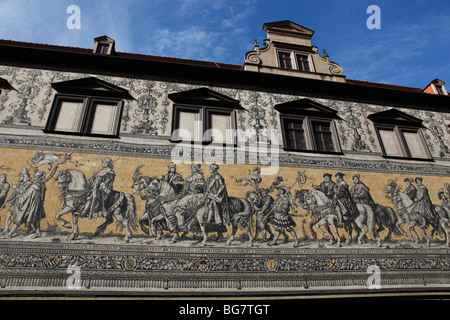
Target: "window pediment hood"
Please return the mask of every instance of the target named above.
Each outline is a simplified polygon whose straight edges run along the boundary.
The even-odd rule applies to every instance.
[[[401,111],[394,109],[389,110],[369,115],[368,117],[372,122],[380,124],[392,124],[409,126],[418,127],[423,127],[421,119],[416,118]]]
[[[239,101],[222,94],[214,91],[207,88],[200,88],[182,92],[174,93],[168,95],[169,99],[176,103],[193,105],[200,106],[212,106],[225,108],[236,109],[243,109]]]
[[[0,78],[0,89],[10,90],[14,90],[14,89],[9,83],[6,79],[2,78]]]
[[[77,94],[103,97],[114,98],[128,99],[130,100],[134,99],[129,93],[129,91],[125,89],[112,84],[94,77],[85,78],[55,83],[52,84],[52,86],[58,93],[69,94]]]
[[[282,114],[291,115],[310,116],[333,119],[342,120],[338,115],[338,111],[327,107],[309,99],[305,98],[303,99],[297,100],[289,102],[276,105],[274,109],[278,111]]]

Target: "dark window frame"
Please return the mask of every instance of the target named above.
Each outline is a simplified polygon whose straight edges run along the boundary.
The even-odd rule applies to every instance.
[[[295,55],[297,64],[297,69],[300,71],[307,72],[311,72],[311,65],[309,59],[309,55],[300,53],[296,53]]]
[[[294,68],[292,60],[291,52],[283,51],[278,51],[278,58],[279,64],[281,69],[291,70],[295,69]]]
[[[319,153],[328,154],[342,154],[342,151],[339,137],[334,119],[326,117],[310,116],[304,116],[300,115],[298,116],[286,114],[280,114],[280,119],[281,123],[283,140],[284,150],[288,151],[305,152]],[[305,142],[305,149],[292,148],[292,147],[288,145],[287,131],[286,128],[286,120],[293,120],[302,121],[303,125],[303,129]],[[320,149],[315,138],[315,133],[313,125],[316,122],[325,123],[329,124],[330,132],[332,137],[334,149],[333,151],[325,150],[320,150]]]
[[[171,142],[178,143],[204,144],[217,145],[237,145],[236,139],[237,139],[235,132],[237,128],[237,117],[234,109],[223,108],[203,105],[174,104],[173,109]],[[212,128],[211,114],[217,114],[230,116],[231,125],[231,129],[234,132],[231,143],[223,142],[213,142],[209,130],[214,128]],[[189,141],[180,139],[176,130],[180,129],[180,119],[179,115],[180,111],[189,112],[199,112],[200,131],[199,129],[200,138],[195,137]]]
[[[44,132],[49,133],[70,135],[99,137],[110,138],[119,138],[119,135],[124,104],[123,100],[115,98],[110,98],[98,96],[91,96],[71,94],[57,94],[54,99],[50,114],[45,127]],[[72,102],[74,101],[83,103],[82,110],[79,121],[80,125],[77,131],[64,131],[55,129],[61,108],[62,103],[68,101]],[[95,114],[95,105],[98,103],[102,103],[116,106],[117,108],[115,115],[115,119],[110,119],[114,122],[111,134],[92,133],[92,127]]]
[[[395,108],[369,115],[368,117],[373,123],[377,138],[384,158],[391,159],[413,160],[424,161],[434,161],[424,136],[423,131],[424,127],[422,124],[423,120],[414,117]],[[388,155],[379,131],[384,129],[384,130],[394,131],[395,137],[401,152],[401,156]],[[423,158],[413,157],[410,152],[405,138],[402,132],[412,132],[417,133],[419,140],[425,153],[425,157]]]
[[[377,136],[382,152],[384,158],[410,160],[429,161],[433,161],[432,156],[430,152],[422,131],[420,127],[401,125],[385,124],[379,123],[375,123],[374,125]],[[388,155],[387,151],[380,134],[380,130],[386,130],[393,131],[395,138],[400,150],[401,156]],[[404,132],[416,133],[420,143],[425,153],[424,157],[413,157],[406,141],[404,134]]]

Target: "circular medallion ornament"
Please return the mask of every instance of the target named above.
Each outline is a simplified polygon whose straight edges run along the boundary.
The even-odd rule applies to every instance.
[[[210,267],[210,263],[208,259],[204,258],[205,259],[200,259],[197,263],[197,267],[199,271],[204,272],[208,271]]]
[[[385,261],[385,265],[388,270],[395,270],[397,267],[397,260],[393,259],[386,259]]]
[[[268,271],[270,272],[274,272],[278,270],[279,264],[277,260],[273,259],[267,259],[265,262],[265,266]]]
[[[125,257],[127,258],[123,258],[122,263],[122,267],[123,269],[128,271],[132,271],[136,269],[138,263],[136,258],[134,257]]]
[[[58,267],[61,261],[61,259],[59,255],[48,255],[44,257],[43,263],[44,267],[48,269],[54,269]]]

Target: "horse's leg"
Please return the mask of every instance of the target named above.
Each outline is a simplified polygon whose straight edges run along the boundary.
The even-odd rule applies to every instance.
[[[127,243],[131,240],[132,236],[132,233],[130,228],[128,219],[122,216],[121,211],[120,213],[120,208],[119,208],[115,211],[114,216],[124,227],[126,233],[124,238],[123,241]]]
[[[336,218],[333,214],[333,216],[329,216],[327,220],[329,225],[333,231],[335,235],[337,241],[336,246],[339,247],[340,247],[341,243],[341,240],[338,229],[336,225]],[[330,234],[332,234],[331,232],[330,230]]]
[[[154,235],[157,240],[160,240],[162,237],[162,232],[159,233],[156,226],[156,223],[164,220],[165,219],[164,215],[161,214],[151,219],[150,225],[151,225],[152,234]]]
[[[293,247],[295,248],[299,247],[300,242],[298,238],[294,229],[292,228],[291,228],[288,230],[294,238],[295,241]]]
[[[206,225],[203,223],[201,223],[200,226],[201,231],[203,235],[203,239],[200,245],[202,246],[206,246],[207,241],[207,237],[208,235],[206,231]]]
[[[322,235],[327,237],[331,237],[329,233],[321,229],[320,227],[326,225],[326,220],[324,219],[320,219],[314,226]]]
[[[74,240],[78,238],[79,234],[78,217],[77,215],[73,214],[72,215],[73,229],[72,233],[68,238],[68,240]]]
[[[363,220],[365,220],[365,216],[361,216],[360,214],[355,220],[355,222],[358,227],[360,231],[360,234],[358,238],[358,245],[361,246],[362,246],[362,241],[364,238],[367,232],[367,231],[363,223]]]
[[[106,216],[106,221],[97,228],[94,234],[94,238],[95,237],[99,235],[105,231],[108,225],[110,225],[114,221],[112,216],[108,216],[107,218]]]
[[[63,227],[69,229],[72,227],[70,223],[63,219],[61,217],[73,211],[73,207],[69,206],[64,207],[58,214],[57,212],[56,218],[57,222]]]
[[[238,228],[233,222],[232,225],[232,231],[231,235],[227,241],[226,244],[227,246],[232,245],[230,244],[234,241],[236,232],[237,232]]]
[[[317,223],[314,218],[314,220],[309,223],[309,227],[313,240],[317,240],[317,235],[313,228]]]
[[[139,224],[141,228],[141,229],[145,234],[149,235],[150,233],[148,228],[147,227],[147,226],[150,227],[149,215],[148,212],[145,212],[143,216],[139,219]]]

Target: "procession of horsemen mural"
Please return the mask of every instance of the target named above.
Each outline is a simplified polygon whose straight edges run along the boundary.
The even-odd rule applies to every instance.
[[[125,242],[140,239],[154,239],[150,243],[157,245],[181,245],[190,239],[200,246],[207,245],[273,246],[280,245],[298,247],[315,245],[344,246],[382,246],[387,243],[417,244],[422,247],[449,246],[450,188],[444,177],[426,176],[411,177],[398,173],[357,172],[304,168],[280,167],[277,175],[262,175],[260,166],[207,163],[177,163],[162,159],[148,159],[128,157],[117,158],[85,154],[64,154],[37,152],[30,159],[30,153],[23,150],[4,149],[1,154],[3,163],[0,167],[0,197],[1,239],[53,239],[58,236],[66,241],[88,239],[93,242],[113,236]]]

